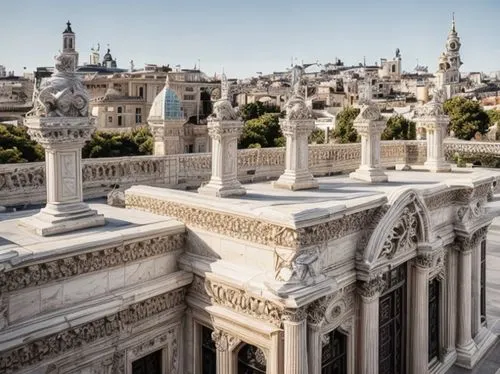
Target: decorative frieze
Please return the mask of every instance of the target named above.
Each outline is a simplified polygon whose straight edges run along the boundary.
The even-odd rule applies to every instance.
[[[250,295],[243,290],[235,288],[222,284],[207,279],[205,283],[206,290],[213,303],[226,307],[233,310],[238,313],[242,313],[252,317],[260,319],[278,326],[281,324],[283,313],[283,308],[265,299]]]
[[[36,264],[20,268],[5,272],[0,272],[0,292],[6,292],[18,290],[29,287],[42,285],[54,281],[118,266],[150,257],[163,254],[184,248],[185,239],[185,233],[162,237],[158,237],[94,251],[43,263]]]
[[[208,209],[185,205],[180,203],[127,193],[126,198],[127,207],[173,217],[180,220],[186,224],[198,227],[209,231],[213,233],[273,247],[277,246],[291,248],[296,248],[324,243],[326,241],[336,239],[361,230],[366,224],[375,208],[351,214],[335,220],[312,226],[296,229],[269,223],[257,218],[252,218],[213,211]]]
[[[34,340],[23,345],[0,353],[0,373],[12,373],[23,368],[40,363],[44,360],[56,357],[72,350],[78,349],[83,345],[91,344],[102,338],[113,336],[127,330],[131,326],[143,320],[176,307],[184,306],[185,290],[179,289],[131,305],[126,309],[91,322],[85,323],[39,339]]]
[[[464,189],[447,190],[425,198],[424,200],[426,205],[429,210],[436,210],[446,206],[457,204],[465,204],[469,202],[470,197],[473,192],[473,188],[462,188]]]

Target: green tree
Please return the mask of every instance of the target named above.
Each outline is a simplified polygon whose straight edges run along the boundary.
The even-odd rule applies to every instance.
[[[446,114],[450,116],[450,122],[449,131],[453,131],[456,137],[463,140],[469,140],[473,138],[477,132],[484,134],[487,132],[490,122],[490,118],[486,112],[484,111],[479,102],[468,99],[458,96],[446,101],[443,106]]]
[[[0,158],[0,163],[5,163],[9,162],[13,163],[24,162],[35,162],[44,160],[45,152],[41,145],[31,139],[27,132],[27,129],[23,126],[17,126],[6,124],[0,124],[0,148],[4,154]]]
[[[26,162],[26,160],[21,156],[23,156],[21,152],[15,147],[8,149],[4,149],[0,147],[0,164],[13,163],[19,163]]]
[[[266,113],[257,118],[246,121],[238,145],[239,148],[249,148],[272,147],[278,146],[283,143],[281,139],[283,136],[279,124],[279,114],[275,113]]]
[[[500,111],[495,109],[491,109],[486,111],[490,120],[490,124],[493,125],[493,124],[498,123],[500,126]]]
[[[382,134],[381,137],[382,140],[416,140],[416,123],[412,121],[407,119],[401,115],[397,115],[389,118],[387,122],[386,128]]]
[[[354,129],[353,124],[355,119],[358,115],[361,109],[351,107],[347,107],[337,114],[336,119],[335,129],[332,135],[341,143],[352,143],[357,141],[358,135],[356,130]]]
[[[309,136],[308,141],[310,143],[320,144],[324,144],[325,142],[325,134],[324,130],[320,129],[314,129]]]
[[[265,105],[261,102],[257,101],[257,102],[247,104],[241,107],[240,112],[241,116],[244,121],[247,121],[258,118],[264,114],[269,113],[280,113],[280,109],[274,105]]]
[[[82,151],[82,158],[88,158],[113,157],[144,155],[152,154],[154,141],[151,133],[148,127],[141,127],[124,133],[103,131],[96,131],[92,136],[90,141],[86,143]]]

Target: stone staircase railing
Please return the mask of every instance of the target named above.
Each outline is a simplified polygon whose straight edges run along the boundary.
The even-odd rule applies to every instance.
[[[85,198],[103,197],[114,188],[124,189],[139,184],[183,189],[197,187],[209,180],[211,172],[211,156],[208,152],[201,154],[182,154],[166,156],[143,156],[91,159],[83,159],[83,185]],[[8,164],[0,165],[0,206],[19,206],[42,203],[46,199],[45,180],[45,163],[27,163],[25,164]],[[314,175],[319,176],[353,171],[358,167],[360,158],[360,143],[346,144],[311,145],[309,151],[310,166]],[[284,148],[262,148],[238,151],[238,172],[240,181],[244,183],[278,178],[284,170]],[[422,164],[426,158],[426,141],[383,141],[381,149],[381,162],[384,167],[393,167],[397,164]],[[471,154],[490,154],[500,156],[500,143],[466,142],[448,139],[444,142],[446,155],[453,155],[456,151]]]

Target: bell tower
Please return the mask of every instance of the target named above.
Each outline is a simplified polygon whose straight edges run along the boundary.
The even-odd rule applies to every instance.
[[[438,70],[436,74],[436,86],[439,88],[444,88],[448,98],[450,98],[454,95],[460,92],[460,72],[459,70],[462,64],[460,53],[460,48],[461,46],[460,39],[456,30],[456,24],[454,15],[453,13],[451,30],[449,31],[444,52],[440,55],[439,60]]]
[[[76,50],[76,38],[75,34],[72,30],[70,21],[68,21],[67,26],[63,33],[63,47],[62,54],[66,55],[70,55],[73,57],[74,67],[76,69],[78,65],[78,53]]]

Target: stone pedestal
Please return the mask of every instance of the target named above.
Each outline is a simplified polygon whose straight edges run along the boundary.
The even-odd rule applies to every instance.
[[[313,178],[308,166],[309,157],[308,142],[308,137],[314,128],[314,120],[310,119],[287,119],[280,120],[280,125],[283,133],[286,138],[285,172],[280,176],[278,180],[273,183],[273,187],[294,190],[314,189],[319,187],[317,180]]]
[[[361,160],[360,167],[354,172],[350,174],[350,178],[362,180],[373,183],[383,182],[387,182],[388,178],[384,172],[380,165],[380,137],[386,126],[386,120],[381,117],[380,112],[375,105],[367,105],[362,108],[360,113],[354,122],[354,126],[361,138]]]
[[[198,193],[212,196],[221,197],[242,196],[246,194],[246,190],[241,185],[237,178],[237,141],[242,128],[243,123],[238,120],[223,120],[213,119],[208,121],[208,128],[209,134],[212,139],[212,174],[209,183],[198,189]]]
[[[427,159],[424,165],[430,172],[451,172],[451,166],[445,160],[443,141],[446,135],[447,128],[449,121],[449,117],[443,114],[435,114],[419,117],[416,122],[422,127],[426,129],[427,155]]]
[[[34,231],[38,234],[44,236],[52,235],[105,224],[104,217],[88,207],[83,201],[82,180],[81,151],[85,141],[89,139],[93,129],[92,123],[88,117],[47,117],[39,118],[33,117],[26,119],[25,124],[28,128],[29,134],[45,148],[46,167],[47,205],[36,215],[20,220],[20,224]]]
[[[308,374],[307,336],[307,322],[305,314],[299,311],[296,313],[288,315],[283,323],[284,329],[284,374]]]
[[[185,119],[173,120],[165,120],[154,118],[149,118],[148,123],[153,135],[154,139],[153,156],[161,156],[186,153],[184,151],[183,137],[184,135],[184,127]]]

